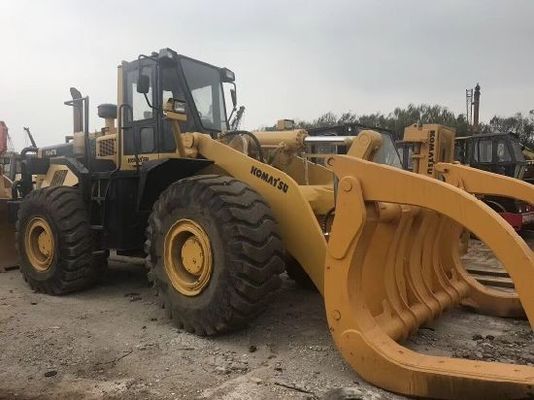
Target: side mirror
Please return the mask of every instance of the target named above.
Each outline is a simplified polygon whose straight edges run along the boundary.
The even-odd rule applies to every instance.
[[[149,93],[150,85],[150,79],[148,75],[143,74],[139,74],[137,82],[137,92],[143,94],[147,94]]]
[[[237,96],[235,87],[230,89],[231,98],[233,105],[234,108],[236,108],[237,104]]]

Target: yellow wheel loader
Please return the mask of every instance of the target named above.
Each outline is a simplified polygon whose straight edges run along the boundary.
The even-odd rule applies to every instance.
[[[216,335],[248,324],[268,305],[279,284],[286,257],[296,260],[324,298],[330,333],[343,356],[363,379],[388,390],[412,396],[447,399],[474,398],[497,399],[520,399],[534,396],[534,367],[427,356],[409,350],[399,344],[423,324],[437,318],[448,309],[478,295],[461,271],[459,236],[464,228],[473,232],[491,248],[510,273],[519,293],[508,305],[523,312],[534,325],[534,257],[529,247],[495,212],[468,192],[451,184],[373,161],[384,148],[384,136],[368,130],[347,141],[347,155],[329,157],[323,165],[309,162],[302,154],[310,141],[339,139],[310,137],[304,129],[266,132],[229,131],[224,88],[228,86],[236,110],[235,76],[230,70],[213,66],[164,49],[118,66],[118,105],[99,105],[98,115],[106,120],[104,129],[91,133],[88,127],[89,99],[71,88],[75,131],[66,144],[32,149],[23,155],[21,181],[16,183],[19,195],[8,202],[9,215],[16,221],[16,237],[22,274],[34,289],[52,294],[63,294],[89,286],[98,277],[110,249],[120,254],[146,256],[148,276],[177,326],[200,335]]]

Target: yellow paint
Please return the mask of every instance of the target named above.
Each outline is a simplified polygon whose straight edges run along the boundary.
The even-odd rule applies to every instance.
[[[24,244],[27,258],[34,269],[39,272],[45,272],[50,268],[54,259],[55,251],[55,239],[51,227],[45,218],[37,216],[29,221],[24,232]]]
[[[210,241],[209,237],[203,228],[196,222],[190,219],[180,219],[174,223],[166,233],[164,241],[164,254],[163,258],[165,271],[171,283],[176,290],[183,295],[191,297],[200,294],[208,285],[212,275],[213,265],[213,258]]]

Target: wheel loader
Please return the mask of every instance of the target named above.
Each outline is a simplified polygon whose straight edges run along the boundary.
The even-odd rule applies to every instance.
[[[106,124],[100,131],[90,132],[88,125],[89,99],[73,88],[67,105],[73,107],[74,131],[65,144],[31,149],[22,156],[22,176],[13,199],[8,204],[10,218],[16,222],[16,238],[22,274],[34,290],[59,295],[88,287],[101,275],[110,249],[122,254],[146,256],[148,277],[176,325],[198,335],[217,335],[251,323],[269,304],[279,285],[286,258],[295,259],[324,298],[329,329],[341,354],[362,378],[387,390],[412,396],[445,399],[520,399],[534,396],[534,371],[532,367],[429,356],[411,351],[400,344],[422,325],[438,318],[446,310],[468,300],[484,313],[511,316],[525,315],[534,325],[534,259],[531,249],[493,210],[462,188],[463,176],[493,177],[488,172],[459,170],[451,163],[438,163],[435,168],[451,178],[451,183],[373,161],[384,143],[383,135],[368,129],[347,140],[347,155],[333,155],[322,166],[302,157],[308,142],[338,140],[331,137],[312,138],[302,129],[267,132],[228,131],[225,86],[236,109],[235,78],[233,72],[164,49],[118,66],[117,105],[99,105],[98,112]],[[464,228],[473,232],[494,251],[516,284],[517,294],[504,299],[485,292],[464,275],[459,256],[460,235]]]

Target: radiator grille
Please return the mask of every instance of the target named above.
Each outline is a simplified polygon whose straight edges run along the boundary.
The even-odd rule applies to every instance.
[[[50,186],[59,186],[63,185],[64,182],[68,171],[66,170],[59,170],[54,173]]]
[[[116,140],[114,139],[106,139],[98,141],[98,156],[102,157],[109,156],[113,156],[116,154],[116,150],[115,146]]]

